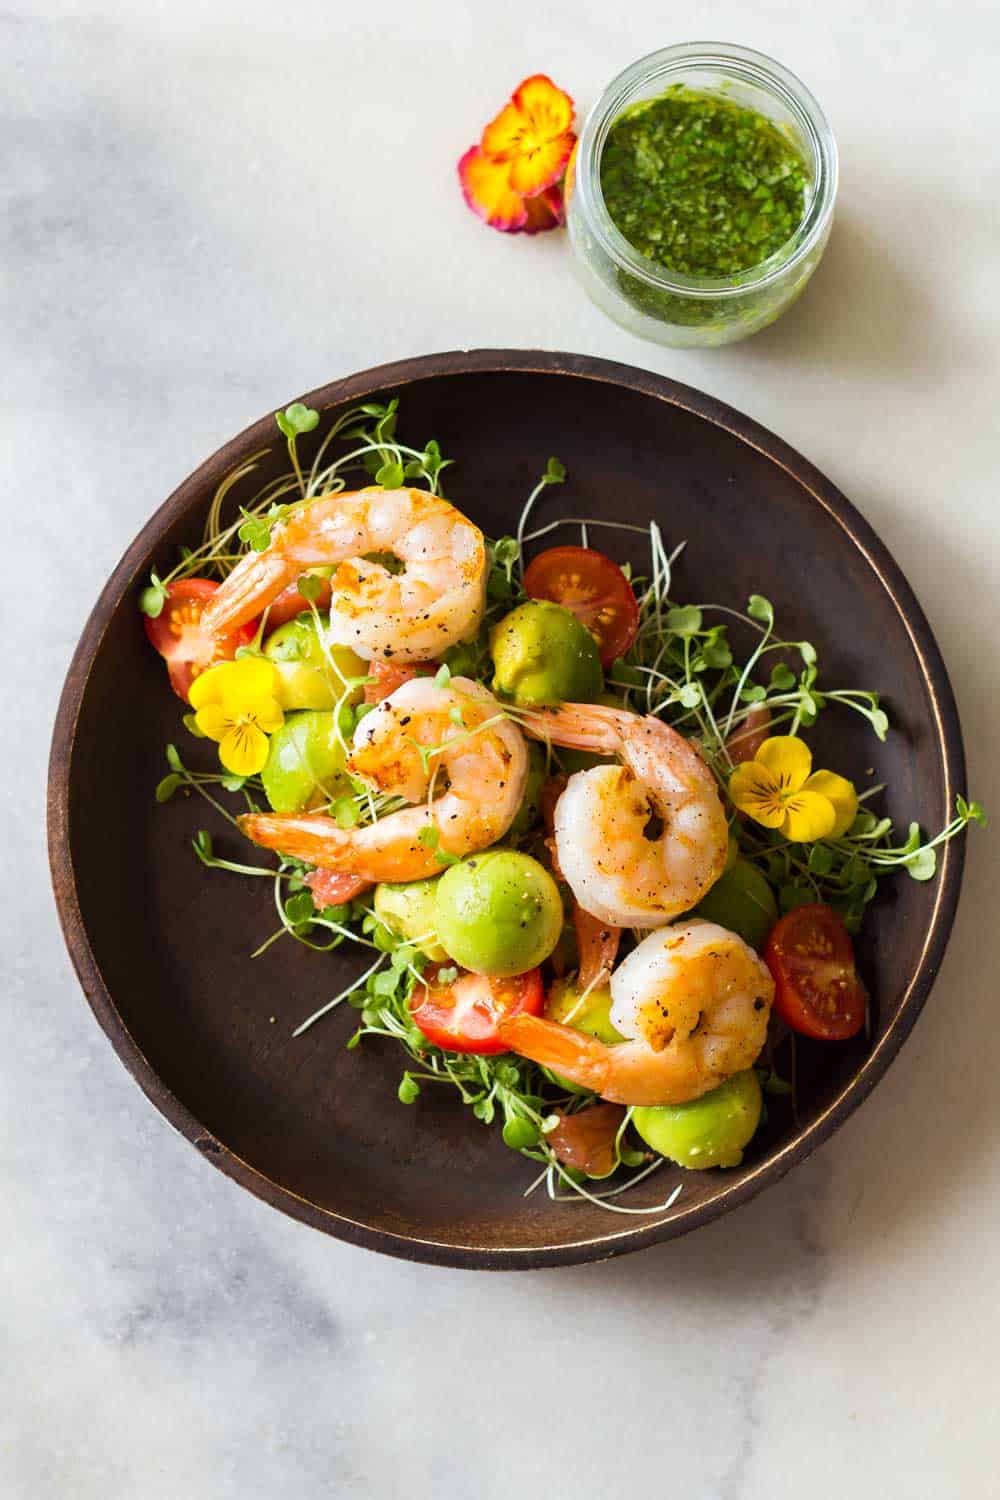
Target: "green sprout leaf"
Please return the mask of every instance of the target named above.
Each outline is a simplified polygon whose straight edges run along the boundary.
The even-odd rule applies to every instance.
[[[544,479],[548,484],[560,484],[564,482],[567,476],[567,470],[565,466],[558,458],[550,456],[547,462]]]
[[[908,827],[908,832],[907,839],[901,851],[902,856],[907,856],[916,852],[920,847],[922,843],[922,837],[919,824],[915,822],[911,822]]]
[[[183,785],[183,777],[172,773],[163,778],[157,785],[155,789],[155,800],[159,803],[164,803],[170,800],[173,795]]]
[[[754,593],[748,600],[747,611],[748,615],[769,628],[773,628],[774,620],[774,609],[770,601],[763,596]]]
[[[967,821],[974,821],[981,826],[987,826],[987,815],[982,805],[978,801],[967,802],[965,798],[960,795],[956,798],[956,807],[959,816]]]
[[[275,420],[281,432],[288,440],[292,440],[300,434],[309,432],[315,429],[319,421],[319,412],[296,401],[281,412],[275,413]]]
[[[540,1138],[540,1133],[538,1127],[528,1119],[518,1116],[513,1116],[506,1121],[503,1127],[502,1136],[504,1143],[510,1148],[516,1150],[529,1149],[537,1145]]]
[[[690,637],[695,635],[702,629],[702,611],[696,607],[688,605],[670,609],[667,613],[665,622],[668,630],[681,637]]]
[[[203,863],[209,861],[213,858],[213,842],[209,831],[205,829],[199,829],[193,840],[192,844],[196,854]]]
[[[412,1104],[419,1096],[421,1091],[420,1085],[408,1070],[403,1075],[397,1090],[397,1095],[402,1104]]]
[[[391,460],[382,464],[375,473],[376,483],[386,489],[394,489],[402,486],[405,477],[404,468],[399,462]]]
[[[162,612],[168,596],[167,588],[153,571],[150,585],[141,591],[139,599],[139,609],[150,618],[158,618]]]
[[[172,770],[179,773],[183,772],[184,768],[179,754],[176,747],[172,743],[168,743],[165,748],[165,756],[168,764]]]
[[[807,863],[810,873],[821,876],[829,875],[835,865],[835,855],[833,851],[821,843],[817,843],[811,847]]]
[[[919,850],[910,858],[904,861],[904,866],[912,878],[918,881],[926,881],[932,878],[935,873],[937,862],[936,852],[933,848],[927,847]]]
[[[731,650],[722,627],[716,627],[702,644],[701,653],[706,666],[714,670],[724,670],[732,664],[733,659]]]
[[[325,581],[321,578],[314,574],[304,573],[297,579],[297,592],[309,602],[314,602],[319,599],[323,591]]]
[[[238,533],[239,540],[255,551],[261,552],[266,550],[270,544],[271,524],[266,518],[250,516],[239,528]]]
[[[311,892],[303,891],[290,896],[285,903],[285,915],[293,926],[303,925],[309,923],[315,914],[315,908]]]

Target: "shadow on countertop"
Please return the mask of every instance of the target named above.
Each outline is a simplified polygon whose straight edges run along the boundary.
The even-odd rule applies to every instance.
[[[837,214],[825,257],[799,300],[769,328],[728,350],[735,359],[768,368],[782,365],[807,377],[811,369],[843,374],[844,378],[871,379],[887,376],[919,383],[944,377],[960,342],[964,367],[979,359],[975,329],[957,329],[952,325],[928,266],[926,278],[915,275],[911,260],[902,259],[885,229],[845,208]],[[914,235],[918,234],[921,214],[943,212],[940,203],[913,206]],[[989,356],[984,342],[980,356],[985,363]]]

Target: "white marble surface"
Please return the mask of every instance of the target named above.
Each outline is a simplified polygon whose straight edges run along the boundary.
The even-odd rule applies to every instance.
[[[697,1500],[838,1500],[845,1495],[926,1500],[996,1494],[998,1158],[998,931],[989,841],[973,840],[963,905],[943,975],[914,1037],[872,1100],[818,1156],[744,1211],[680,1243],[602,1267],[493,1278],[400,1264],[327,1240],[262,1206],[200,1160],[140,1097],[91,1019],[67,964],[49,894],[42,839],[47,732],[68,655],[102,580],[151,509],[198,460],[264,410],[336,375],[399,356],[463,345],[542,345],[602,354],[670,373],[734,403],[799,446],[855,500],[892,547],[928,610],[953,673],[967,733],[973,788],[998,812],[996,441],[1000,344],[996,294],[1000,17],[993,3],[795,4],[774,0],[611,6],[556,0],[537,6],[236,0],[9,0],[0,17],[3,303],[0,330],[5,495],[2,558],[5,655],[2,902],[7,998],[0,1058],[0,1493],[8,1500],[257,1500],[331,1495],[347,1500],[676,1493]],[[805,78],[828,110],[843,152],[841,211],[827,259],[806,298],[776,327],[740,348],[696,354],[645,347],[605,322],[574,287],[562,237],[510,240],[482,229],[461,204],[451,166],[487,114],[525,72],[548,68],[587,106],[613,71],[652,47],[701,35],[731,38],[777,54]]]

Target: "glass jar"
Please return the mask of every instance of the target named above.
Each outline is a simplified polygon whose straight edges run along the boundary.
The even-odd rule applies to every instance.
[[[801,293],[822,257],[832,224],[839,168],[834,137],[817,101],[793,74],[769,57],[746,48],[715,43],[689,43],[660,50],[636,62],[612,81],[589,115],[582,130],[567,208],[569,235],[583,285],[597,305],[622,326],[644,338],[679,347],[722,345],[745,338],[774,321]],[[673,85],[719,96],[764,115],[797,146],[806,166],[808,199],[804,216],[791,238],[767,259],[740,273],[722,279],[675,273],[639,253],[618,230],[605,207],[600,175],[601,156],[612,124],[633,104],[658,97]]]

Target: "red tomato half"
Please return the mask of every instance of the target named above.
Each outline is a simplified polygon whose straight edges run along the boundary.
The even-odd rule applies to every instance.
[[[396,689],[417,676],[435,674],[439,668],[437,663],[415,663],[398,665],[380,660],[373,660],[368,665],[368,676],[374,678],[374,682],[369,682],[364,688],[364,701],[368,704],[376,704],[392,694]]]
[[[767,940],[764,957],[776,984],[774,1009],[794,1031],[820,1040],[845,1040],[855,1035],[865,1023],[867,993],[856,971],[851,938],[837,913],[825,904],[817,903],[795,908],[776,923]]]
[[[299,591],[297,581],[281,591],[269,606],[266,629],[267,634],[310,608],[310,602]],[[315,601],[317,609],[321,611],[328,609],[331,601],[331,587],[328,579],[319,579],[321,586],[320,592]]]
[[[411,1001],[411,1012],[414,1021],[431,1043],[446,1050],[485,1055],[502,1053],[509,1050],[499,1035],[497,1024],[500,1019],[521,1013],[538,1015],[543,1008],[544,992],[540,971],[536,968],[523,974],[507,978],[465,973],[449,984],[438,984],[429,970],[426,983],[415,991]]]
[[[625,653],[635,638],[639,624],[639,610],[634,592],[622,569],[605,555],[593,549],[576,546],[564,546],[544,551],[531,561],[525,573],[524,586],[529,597],[552,601],[572,611],[597,639],[602,665],[606,668]]]
[[[175,693],[186,702],[191,684],[195,677],[214,663],[234,658],[237,648],[252,641],[256,631],[256,620],[218,637],[202,629],[200,622],[203,610],[220,585],[213,581],[196,578],[185,578],[167,585],[167,597],[160,615],[155,618],[144,616],[145,630],[152,645],[167,662],[170,681]]]

